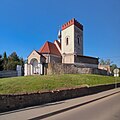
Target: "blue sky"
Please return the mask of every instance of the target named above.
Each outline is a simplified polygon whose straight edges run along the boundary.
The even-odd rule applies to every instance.
[[[26,59],[27,57],[33,49],[39,50],[39,48],[43,45],[46,40],[53,42],[57,38],[57,34],[60,26],[68,21],[73,18],[75,18],[84,25],[84,55],[92,56],[106,59],[110,59],[120,67],[120,12],[120,0],[0,0],[0,54],[3,54],[4,51],[6,51],[8,55],[14,51],[16,51],[18,55]]]

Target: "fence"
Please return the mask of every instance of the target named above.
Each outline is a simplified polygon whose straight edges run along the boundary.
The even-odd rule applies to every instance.
[[[9,77],[13,77],[17,76],[17,71],[0,71],[0,78]]]
[[[10,70],[0,71],[0,78],[8,77],[12,77],[21,76],[22,74],[22,69],[20,65],[17,65],[16,70]]]

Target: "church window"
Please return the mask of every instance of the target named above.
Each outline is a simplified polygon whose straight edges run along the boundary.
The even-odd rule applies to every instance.
[[[80,45],[80,41],[78,37],[78,45]]]
[[[69,40],[67,36],[66,40],[66,44],[67,46],[69,41],[67,40]]]
[[[78,43],[79,46],[80,44],[80,36],[77,37]]]

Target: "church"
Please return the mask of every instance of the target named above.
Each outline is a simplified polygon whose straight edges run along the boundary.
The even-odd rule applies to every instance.
[[[83,25],[79,23],[76,19],[72,18],[74,19],[72,19],[66,23],[62,25],[61,30],[59,30],[58,36],[58,40],[56,40],[52,43],[53,42],[46,41],[44,45],[38,50],[33,50],[30,54],[27,59],[27,63],[25,65],[25,75],[33,75],[37,74],[41,75],[44,74],[44,65],[47,64],[55,64],[59,63],[64,64],[69,64],[76,65],[83,68],[83,67],[88,68],[98,68],[98,58],[87,56],[86,57],[83,53]]]

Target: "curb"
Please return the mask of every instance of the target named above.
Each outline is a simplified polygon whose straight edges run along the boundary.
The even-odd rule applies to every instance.
[[[115,94],[120,93],[120,91],[112,93],[111,94],[100,97],[86,102],[79,104],[66,108],[53,112],[42,115],[34,118],[28,119],[29,120],[38,120],[47,118],[61,113],[71,110],[84,105],[97,101],[110,96],[115,95]]]

